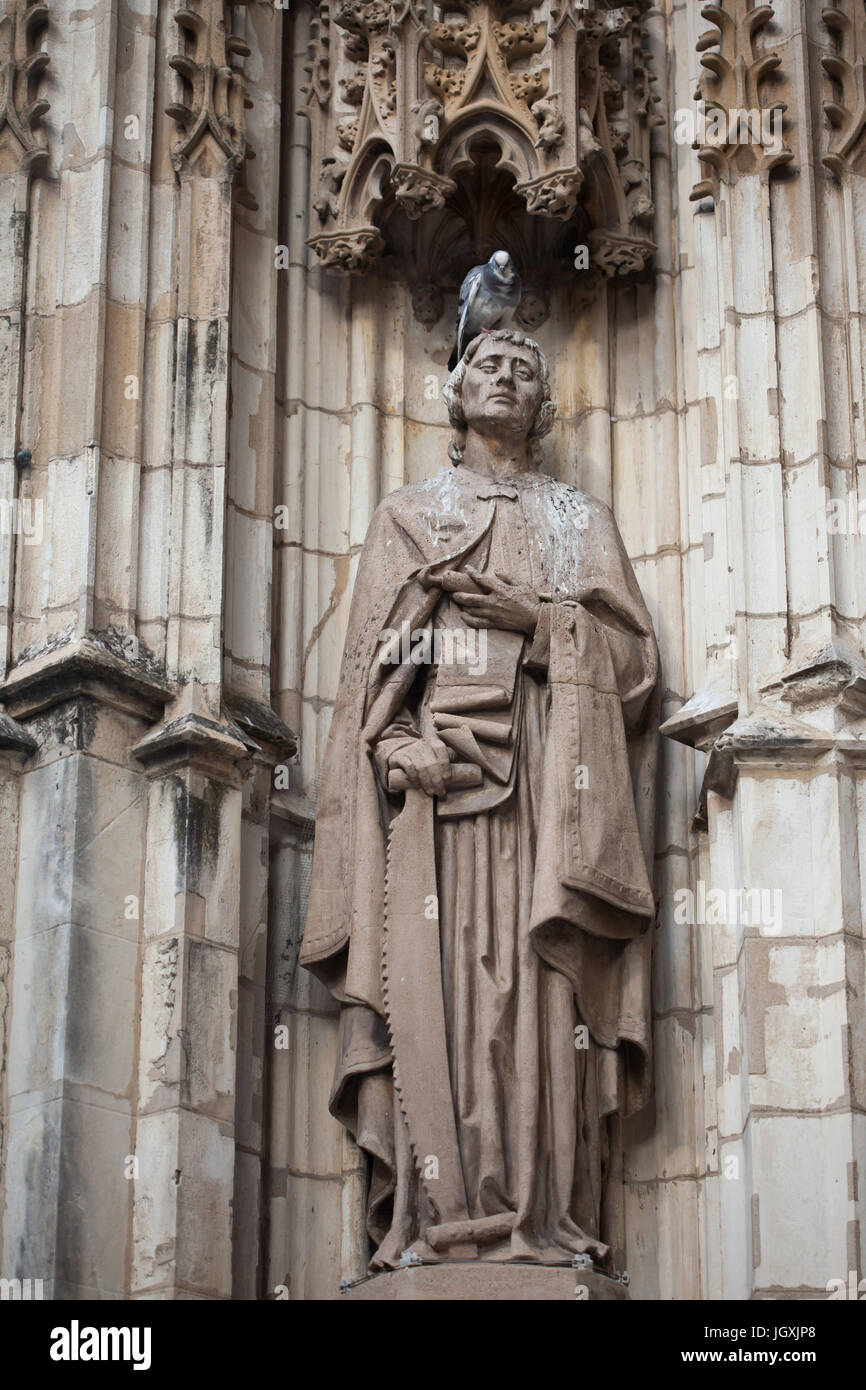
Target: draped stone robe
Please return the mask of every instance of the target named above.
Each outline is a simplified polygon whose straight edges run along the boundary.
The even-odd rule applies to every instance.
[[[575,1252],[606,1253],[602,1224],[608,1173],[607,1118],[645,1105],[650,1088],[650,955],[658,658],[652,626],[612,516],[605,504],[544,475],[529,471],[503,485],[460,466],[389,495],[373,517],[358,569],[336,704],[321,777],[312,885],[300,961],[326,983],[341,1004],[339,1054],[330,1107],[371,1159],[367,1222],[377,1268],[395,1266],[407,1250],[425,1261],[449,1257],[436,1183],[414,1122],[419,1106],[401,1093],[394,1079],[435,1053],[421,1005],[414,1037],[389,1025],[386,883],[412,885],[426,849],[401,840],[401,863],[387,862],[388,842],[404,797],[388,790],[388,757],[408,741],[434,732],[452,740],[456,759],[482,766],[481,783],[438,798],[430,823],[439,928],[437,994],[448,1056],[440,1065],[456,1125],[458,1170],[467,1223],[458,1250],[489,1258],[569,1262]],[[430,661],[383,658],[383,634],[460,628],[462,611],[435,583],[436,574],[468,564],[532,586],[543,601],[533,636],[488,630],[486,667]]]

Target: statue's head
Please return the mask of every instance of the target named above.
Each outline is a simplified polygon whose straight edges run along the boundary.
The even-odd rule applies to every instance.
[[[482,334],[472,340],[443,388],[443,393],[453,430],[448,454],[456,464],[462,462],[466,436],[470,429],[482,434],[534,443],[550,431],[555,417],[555,404],[552,400],[547,360],[539,345],[531,338],[513,330],[499,330]]]

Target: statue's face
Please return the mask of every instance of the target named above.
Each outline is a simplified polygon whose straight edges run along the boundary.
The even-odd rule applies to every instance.
[[[497,339],[492,339],[479,347],[466,370],[461,389],[462,411],[468,427],[482,434],[506,434],[525,439],[532,427],[542,400],[543,388],[535,355],[531,349]]]

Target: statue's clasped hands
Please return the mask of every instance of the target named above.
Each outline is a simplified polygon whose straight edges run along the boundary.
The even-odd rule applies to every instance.
[[[451,773],[452,755],[446,744],[435,735],[417,739],[392,754],[389,759],[389,768],[403,770],[410,785],[421,790],[431,797],[446,796]]]
[[[483,573],[468,565],[461,571],[445,570],[436,582],[446,591],[460,608],[467,626],[503,629],[533,636],[541,609],[540,599],[531,586],[513,583],[507,576],[494,572]],[[467,583],[467,576],[475,587],[471,589]]]

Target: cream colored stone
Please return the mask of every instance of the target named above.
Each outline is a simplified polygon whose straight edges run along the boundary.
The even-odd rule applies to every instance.
[[[0,176],[0,222],[28,208],[27,284],[17,283],[18,257],[0,254],[0,500],[23,481],[46,510],[40,545],[0,533],[0,608],[15,603],[9,656],[0,636],[0,669],[92,630],[137,638],[146,669],[175,681],[173,709],[206,709],[214,720],[238,691],[268,699],[302,740],[290,787],[266,801],[261,768],[229,774],[218,808],[199,768],[143,769],[130,751],[160,715],[128,712],[129,688],[51,689],[24,722],[41,747],[0,779],[0,1029],[6,1038],[4,1269],[21,1243],[54,1297],[275,1297],[332,1297],[365,1266],[364,1173],[326,1110],[335,1023],[331,999],[296,966],[313,830],[291,798],[314,797],[329,726],[360,545],[381,497],[442,467],[448,438],[439,400],[457,305],[453,285],[431,330],[415,320],[401,270],[341,279],[322,273],[305,241],[318,225],[309,203],[310,124],[297,110],[309,56],[310,12],[293,13],[287,64],[282,10],[232,7],[231,26],[253,49],[241,60],[250,97],[245,183],[259,207],[235,206],[212,153],[178,178],[169,158],[179,127],[164,111],[176,89],[165,59],[183,45],[173,13],[144,0],[110,18],[100,0],[55,13],[44,37],[46,176]],[[652,8],[646,20],[666,125],[653,132],[654,265],[634,284],[611,284],[584,304],[570,285],[556,286],[537,336],[550,357],[560,415],[546,455],[557,476],[611,502],[661,640],[666,714],[711,685],[738,693],[742,717],[778,706],[760,687],[839,640],[861,664],[866,630],[862,535],[828,534],[825,489],[844,502],[866,496],[863,301],[866,290],[866,188],[861,173],[822,164],[833,131],[820,125],[820,59],[836,42],[818,7],[777,7],[760,45],[783,59],[758,99],[783,100],[794,161],[783,178],[730,170],[715,199],[688,197],[703,170],[692,146],[675,138],[677,109],[694,109],[701,7],[676,3]],[[707,758],[673,742],[663,748],[656,894],[657,1114],[627,1138],[627,1250],[634,1298],[825,1296],[826,1278],[846,1276],[863,1218],[864,966],[866,826],[858,710],[821,691],[796,717],[855,750],[787,760],[772,749],[739,760],[733,799],[708,792],[708,830],[692,827]],[[774,938],[734,921],[701,926],[675,921],[676,891],[698,883],[727,892],[752,885],[782,892],[783,932]],[[133,1186],[122,1174],[138,1105],[135,1256],[126,1246]],[[188,859],[201,803],[214,831],[199,872]],[[287,1020],[293,1047],[268,1052],[275,1020]],[[276,271],[273,248],[285,238],[291,265]],[[26,313],[19,385],[16,314]],[[329,75],[336,93],[350,69],[341,58]],[[138,141],[123,133],[128,113],[141,117]],[[33,464],[19,474],[12,453],[30,449]],[[129,375],[140,376],[138,400],[123,395]]]
[[[847,1279],[848,1252],[846,1236],[850,1215],[847,1170],[853,1156],[850,1118],[839,1114],[809,1117],[771,1115],[755,1117],[751,1144],[755,1174],[755,1187],[759,1202],[760,1256],[753,1274],[755,1289],[812,1290],[826,1296],[828,1281],[835,1278]],[[810,1161],[811,1156],[820,1154],[820,1162]]]

